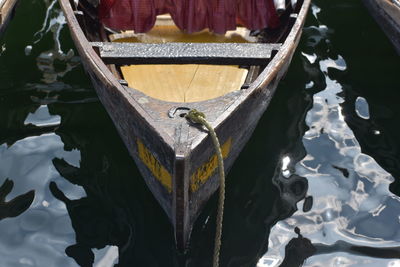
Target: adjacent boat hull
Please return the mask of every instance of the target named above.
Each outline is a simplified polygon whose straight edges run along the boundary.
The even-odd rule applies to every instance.
[[[363,0],[365,5],[368,9],[371,14],[383,30],[395,47],[398,54],[400,55],[400,0]],[[397,1],[396,3],[393,1]]]
[[[111,71],[92,48],[80,27],[68,0],[59,0],[64,11],[75,43],[85,68],[90,77],[100,99],[113,121],[129,152],[135,161],[148,186],[172,222],[178,248],[183,249],[187,246],[193,225],[206,202],[217,189],[219,185],[216,156],[211,140],[206,131],[190,123],[180,115],[189,109],[194,108],[206,114],[208,120],[215,129],[222,146],[226,172],[230,169],[242,149],[250,137],[260,118],[268,106],[279,82],[286,72],[300,38],[302,29],[310,1],[305,0],[299,13],[292,17],[292,27],[282,47],[270,62],[266,62],[266,67],[249,88],[234,92],[212,100],[192,103],[172,103],[153,99],[136,90],[129,88],[115,78]]]
[[[5,0],[5,1],[0,7],[0,36],[4,34],[5,30],[7,27],[9,23],[9,22],[13,16],[16,4],[17,4],[17,0]]]

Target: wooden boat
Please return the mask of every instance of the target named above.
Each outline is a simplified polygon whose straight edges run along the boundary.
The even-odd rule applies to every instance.
[[[160,16],[153,30],[146,34],[137,34],[130,32],[114,33],[106,29],[99,23],[96,9],[86,0],[73,1],[59,0],[68,22],[72,37],[79,52],[85,69],[90,77],[100,99],[113,121],[129,152],[135,161],[148,186],[168,216],[174,228],[178,248],[183,249],[187,246],[193,225],[202,209],[219,185],[217,156],[207,131],[189,122],[183,115],[193,108],[205,113],[207,119],[214,128],[220,140],[226,171],[228,171],[253,132],[259,119],[267,107],[279,82],[285,74],[300,39],[310,0],[300,0],[295,8],[289,7],[281,16],[281,26],[273,31],[262,31],[258,36],[251,36],[248,30],[240,28],[223,36],[217,36],[207,32],[189,35],[179,32],[168,16]]]
[[[0,36],[3,34],[11,18],[12,18],[15,6],[16,6],[17,0],[0,0]]]
[[[386,34],[395,47],[398,54],[400,55],[400,0],[364,0],[365,5],[376,21],[380,26]]]

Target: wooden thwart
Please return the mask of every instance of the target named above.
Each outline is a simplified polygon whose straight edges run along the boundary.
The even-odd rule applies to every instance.
[[[225,65],[265,65],[272,56],[273,50],[279,50],[282,44],[246,43],[167,43],[159,44],[153,43],[149,44],[139,43],[120,43],[98,42],[91,42],[91,45],[98,48],[100,56],[106,64],[130,65],[133,64],[202,64]]]

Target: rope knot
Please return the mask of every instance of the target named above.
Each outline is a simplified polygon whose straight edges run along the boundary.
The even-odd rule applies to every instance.
[[[186,115],[185,117],[189,119],[193,122],[195,123],[199,123],[203,124],[203,123],[205,120],[205,114],[201,112],[196,110],[197,109],[191,109]]]

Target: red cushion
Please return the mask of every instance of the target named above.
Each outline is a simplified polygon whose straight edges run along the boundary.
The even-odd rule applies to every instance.
[[[206,28],[215,33],[222,34],[229,30],[234,30],[238,23],[252,30],[257,30],[265,28],[276,28],[279,24],[279,19],[274,7],[273,0],[101,0],[99,8],[99,18],[104,25],[110,28],[118,30],[133,30],[140,33],[149,31],[154,26],[157,15],[162,14],[169,13],[178,28],[189,33],[201,31]]]

